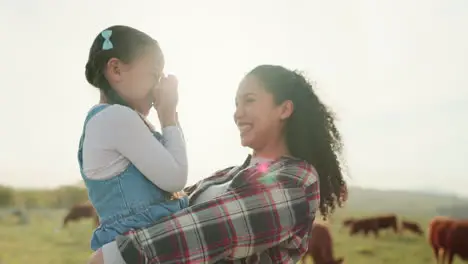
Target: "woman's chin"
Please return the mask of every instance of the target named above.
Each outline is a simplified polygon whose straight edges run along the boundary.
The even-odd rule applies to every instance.
[[[246,147],[250,147],[251,145],[251,139],[247,137],[241,137],[241,146]]]

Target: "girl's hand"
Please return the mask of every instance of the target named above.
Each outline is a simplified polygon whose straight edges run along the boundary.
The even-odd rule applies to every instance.
[[[157,112],[162,126],[168,126],[177,124],[176,119],[176,110],[178,102],[178,82],[177,78],[173,75],[168,75],[167,77],[163,77],[160,82],[158,86],[154,90],[153,95],[153,99],[154,107]]]

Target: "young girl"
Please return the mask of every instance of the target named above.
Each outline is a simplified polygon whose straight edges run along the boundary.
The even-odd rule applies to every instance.
[[[164,65],[164,58],[157,42],[146,34],[133,28],[125,26],[113,26],[101,32],[95,39],[90,49],[88,61],[86,65],[86,80],[101,91],[101,101],[88,112],[79,146],[78,157],[81,174],[88,190],[88,195],[99,216],[100,226],[94,231],[91,241],[91,248],[95,250],[112,241],[119,234],[149,226],[159,219],[187,207],[188,203],[187,198],[171,194],[182,190],[187,181],[187,160],[185,143],[181,129],[177,124],[176,107],[178,99],[177,92],[177,81],[174,76],[164,77],[162,73]],[[162,135],[155,131],[146,118],[152,106],[157,110],[162,129]]]

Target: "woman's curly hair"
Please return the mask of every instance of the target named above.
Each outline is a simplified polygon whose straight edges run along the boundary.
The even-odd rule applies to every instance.
[[[286,140],[289,150],[293,156],[300,158],[308,162],[314,166],[319,176],[320,190],[321,201],[319,209],[324,219],[330,214],[347,199],[347,189],[346,184],[343,178],[342,157],[342,153],[343,145],[341,136],[335,124],[335,115],[329,108],[324,105],[315,93],[312,85],[301,73],[289,70],[283,67],[274,65],[262,65],[253,69],[248,75],[253,75],[261,81],[267,91],[271,92],[275,98],[277,105],[287,100],[291,100],[294,106],[294,110],[287,122],[285,129]]]

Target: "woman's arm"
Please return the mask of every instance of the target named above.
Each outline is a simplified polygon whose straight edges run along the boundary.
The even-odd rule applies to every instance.
[[[192,206],[163,219],[151,227],[131,233],[125,236],[119,236],[116,240],[122,256],[126,263],[174,263],[174,259],[179,263],[213,263],[223,259],[240,259],[276,246],[282,242],[294,237],[296,232],[302,232],[310,227],[313,218],[319,201],[319,189],[315,170],[311,167],[302,163],[283,167],[277,171],[271,172],[266,175],[265,181],[237,189],[227,193],[208,202]]]
[[[178,126],[170,126],[163,128],[163,136],[166,142],[166,146],[163,146],[154,136],[138,113],[127,107],[119,105],[111,105],[90,120],[86,128],[86,133],[92,133],[99,136],[99,140],[110,149],[114,149],[136,166],[147,178],[160,188],[168,192],[174,192],[179,191],[186,185],[188,170],[186,148],[182,133]]]

